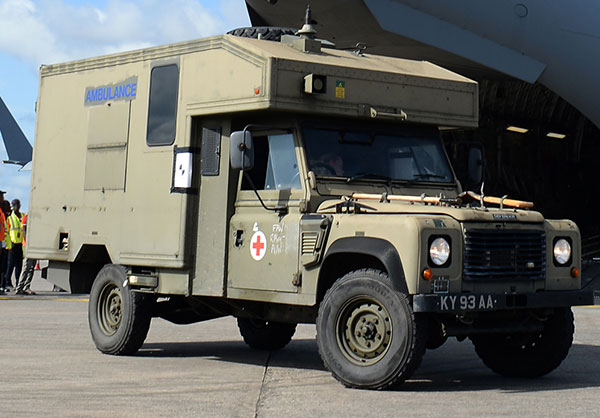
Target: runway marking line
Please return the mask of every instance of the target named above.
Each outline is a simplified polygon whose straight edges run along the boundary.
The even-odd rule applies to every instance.
[[[68,301],[85,302],[89,302],[89,298],[57,298],[52,300],[61,301]]]
[[[59,297],[37,296],[0,296],[0,300],[46,300],[50,301],[69,302],[89,302],[89,298],[71,298]]]

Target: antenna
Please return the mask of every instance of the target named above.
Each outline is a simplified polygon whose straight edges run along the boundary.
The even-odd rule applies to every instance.
[[[305,22],[303,26],[296,34],[306,39],[311,39],[311,40],[315,39],[317,33],[312,24],[313,23],[311,10],[308,4],[306,11],[305,18]]]

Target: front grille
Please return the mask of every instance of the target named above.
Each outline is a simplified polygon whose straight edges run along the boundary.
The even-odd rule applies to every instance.
[[[473,281],[534,280],[545,278],[546,260],[545,261],[546,249],[545,230],[513,230],[467,229],[465,236],[464,269],[464,279]]]

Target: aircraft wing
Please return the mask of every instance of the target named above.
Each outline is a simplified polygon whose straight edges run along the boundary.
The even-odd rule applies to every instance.
[[[8,160],[3,161],[3,163],[14,164],[19,165],[23,167],[32,161],[32,147],[14,118],[0,96],[0,132],[3,139],[8,156]]]
[[[600,108],[597,103],[600,95],[600,85],[597,81],[600,65],[597,52],[600,46],[600,31],[598,23],[600,4],[599,0],[582,0],[567,2],[558,0],[519,2],[491,0],[321,0],[310,3],[318,37],[333,41],[338,48],[350,49],[358,42],[367,46],[366,53],[429,61],[475,80],[521,80],[528,83],[540,83],[573,106],[600,128]],[[245,0],[251,22],[256,26],[301,27],[306,2],[277,0]]]

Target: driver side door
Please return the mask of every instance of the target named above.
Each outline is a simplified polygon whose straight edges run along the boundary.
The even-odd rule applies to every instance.
[[[268,133],[254,136],[254,146],[255,164],[253,169],[244,174],[238,187],[235,205],[235,212],[230,221],[230,228],[228,294],[234,298],[236,294],[242,297],[249,295],[244,290],[255,290],[298,293],[298,278],[299,270],[299,230],[301,213],[300,209],[305,197],[302,185],[294,136],[290,133]],[[257,193],[263,201],[268,210],[260,202]],[[257,194],[253,191],[252,182],[256,186]]]

